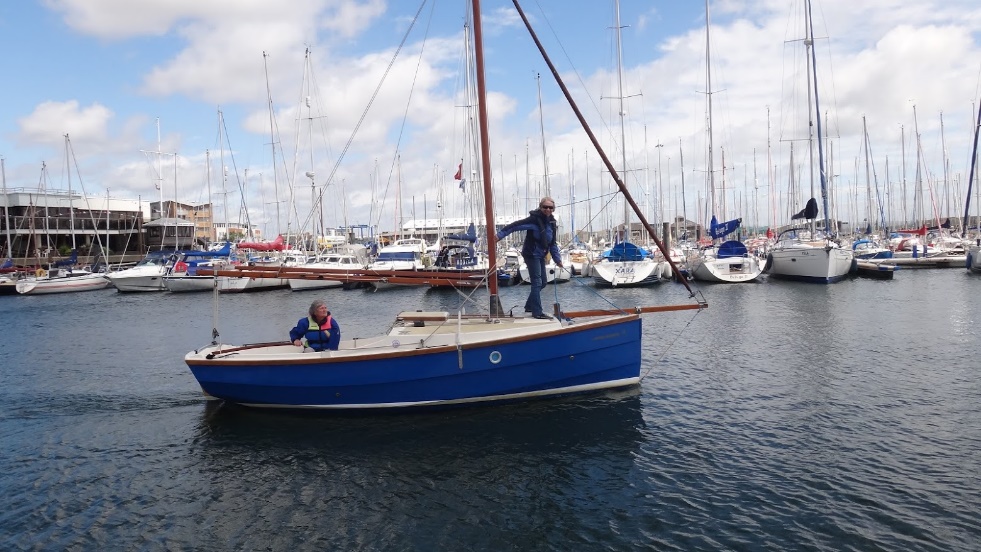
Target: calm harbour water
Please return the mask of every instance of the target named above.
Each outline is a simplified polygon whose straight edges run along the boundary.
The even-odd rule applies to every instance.
[[[64,550],[908,550],[965,551],[981,549],[981,377],[977,358],[981,340],[981,278],[952,269],[898,272],[894,281],[852,280],[829,286],[777,282],[699,287],[711,307],[705,311],[645,315],[645,377],[639,388],[617,393],[493,407],[398,415],[328,416],[257,411],[205,401],[181,358],[189,350],[208,343],[216,309],[223,343],[280,341],[314,298],[326,298],[346,337],[376,335],[400,310],[457,308],[457,292],[420,290],[291,292],[287,290],[221,298],[216,308],[210,295],[120,294],[112,290],[58,296],[0,297],[0,440],[1,549]],[[678,284],[655,288],[610,290],[602,294],[621,306],[686,302],[686,291]],[[559,298],[565,308],[601,307],[594,288],[570,283],[545,290],[543,303]],[[527,287],[502,289],[504,307],[522,306]]]

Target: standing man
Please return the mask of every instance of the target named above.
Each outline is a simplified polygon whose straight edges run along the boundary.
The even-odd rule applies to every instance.
[[[529,272],[531,288],[525,307],[525,312],[530,312],[535,319],[551,319],[551,316],[544,314],[542,305],[540,292],[545,286],[545,257],[550,253],[557,266],[562,267],[561,255],[556,243],[557,225],[554,215],[555,201],[547,196],[540,200],[538,209],[529,212],[529,216],[505,226],[495,235],[498,241],[516,231],[526,231],[524,243],[521,252]]]

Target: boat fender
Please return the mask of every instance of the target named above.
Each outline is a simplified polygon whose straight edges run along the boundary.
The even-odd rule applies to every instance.
[[[41,278],[45,277],[47,275],[47,271],[46,270],[42,268],[38,268],[35,273],[36,277]]]
[[[767,255],[765,264],[762,272],[766,273],[771,269],[773,262],[773,257],[772,253],[771,253]]]

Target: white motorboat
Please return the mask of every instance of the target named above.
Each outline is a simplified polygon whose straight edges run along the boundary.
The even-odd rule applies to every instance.
[[[334,253],[319,256],[313,261],[301,266],[301,268],[342,270],[346,271],[357,270],[363,272],[367,259],[365,254],[360,255],[345,253]],[[292,291],[302,291],[341,287],[345,284],[341,280],[310,277],[305,279],[293,278],[289,279],[289,286]],[[362,253],[365,248],[361,248]]]
[[[169,271],[177,256],[174,251],[154,251],[149,253],[133,267],[114,272],[108,274],[108,278],[119,292],[147,292],[162,291],[166,289],[163,278]]]

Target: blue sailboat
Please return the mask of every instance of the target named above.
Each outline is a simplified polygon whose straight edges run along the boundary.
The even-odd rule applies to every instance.
[[[377,337],[343,340],[337,350],[317,352],[285,342],[244,345],[211,344],[186,354],[185,362],[207,395],[235,403],[257,407],[338,410],[372,410],[459,405],[528,399],[632,386],[640,382],[642,313],[705,308],[705,303],[643,307],[603,311],[557,312],[554,320],[505,315],[497,294],[497,278],[488,278],[489,311],[479,314],[409,311],[399,314],[388,332]],[[482,151],[489,151],[482,48],[479,40],[475,44]],[[485,154],[481,160],[484,186],[486,235],[495,235],[490,161]],[[474,35],[481,38],[480,0],[471,0]],[[619,185],[623,185],[589,129],[583,125]],[[584,121],[556,72],[552,71],[580,120]],[[496,267],[496,248],[489,246],[489,267]],[[534,37],[533,31],[516,0],[514,4]],[[630,204],[639,211],[625,189],[621,188]],[[644,221],[652,236],[655,231]]]

